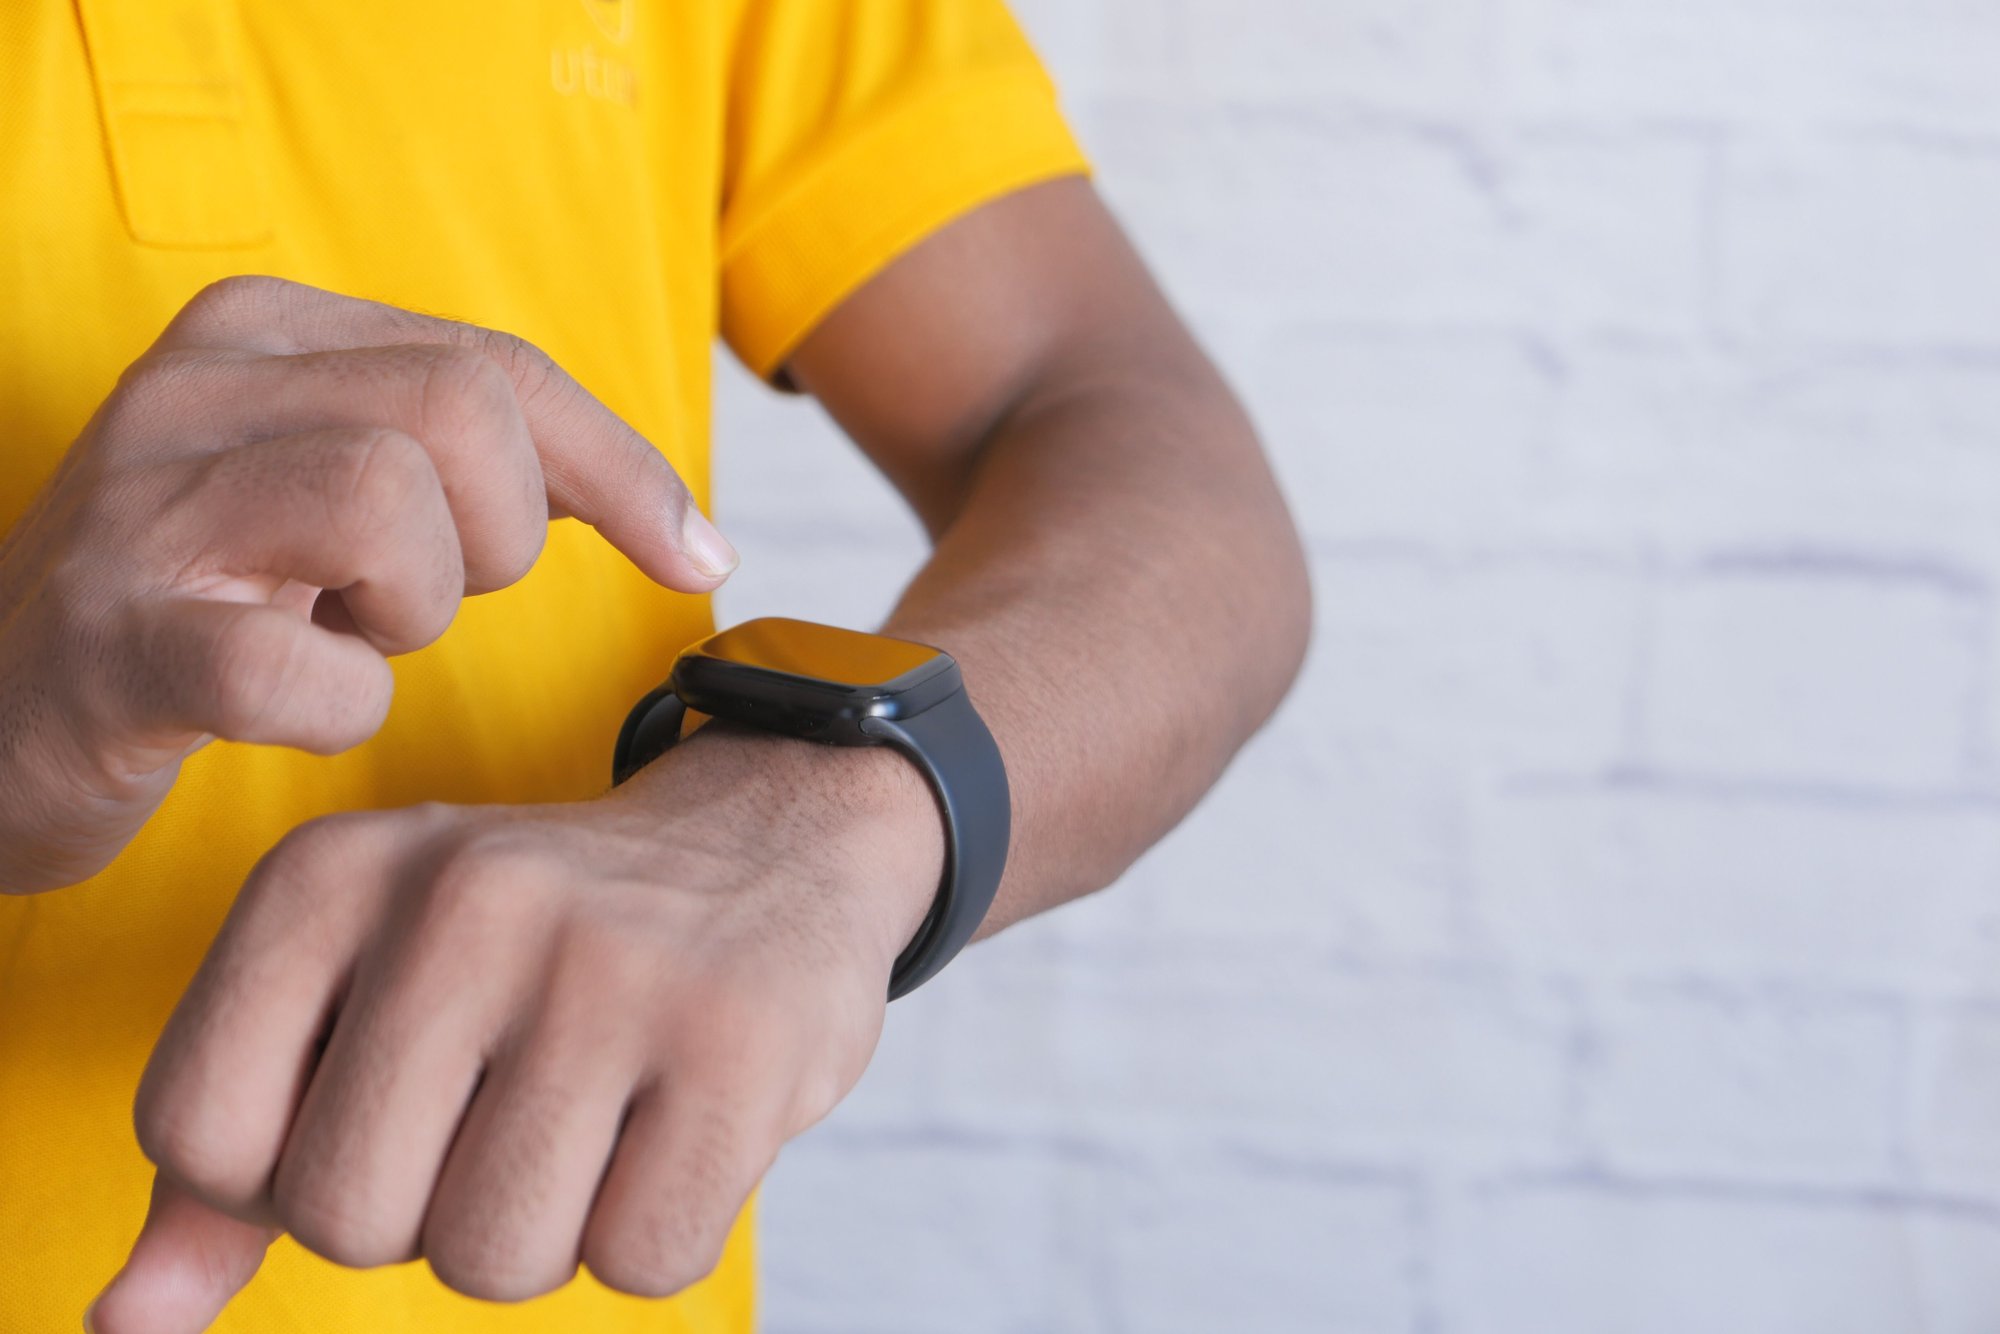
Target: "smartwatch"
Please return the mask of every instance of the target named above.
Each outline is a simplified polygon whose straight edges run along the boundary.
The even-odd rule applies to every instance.
[[[612,782],[621,783],[677,743],[689,711],[803,739],[836,745],[893,747],[911,760],[928,779],[946,825],[943,880],[927,916],[892,968],[888,998],[896,1000],[936,974],[971,938],[993,904],[1007,856],[1011,822],[1009,787],[1000,751],[968,697],[957,662],[940,649],[904,640],[785,618],[759,618],[717,633],[680,652],[666,682],[635,704],[617,738]]]

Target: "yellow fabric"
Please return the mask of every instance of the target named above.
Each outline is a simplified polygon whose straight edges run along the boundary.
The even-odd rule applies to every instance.
[[[0,532],[12,526],[116,377],[195,290],[220,275],[259,271],[509,329],[535,340],[661,448],[706,499],[710,343],[719,330],[749,365],[769,375],[818,318],[904,247],[968,208],[1031,181],[1083,169],[1033,55],[997,0],[338,0],[8,0],[0,19]],[[616,723],[681,645],[710,628],[706,602],[653,588],[585,528],[559,522],[537,569],[517,587],[470,602],[441,643],[397,663],[398,700],[378,738],[337,759],[218,744],[192,760],[165,808],[113,868],[86,885],[0,906],[0,1331],[69,1330],[136,1230],[150,1174],[130,1134],[129,1101],[149,1046],[253,861],[288,828],[320,812],[439,799],[465,802],[579,799],[601,790]],[[746,1220],[714,1278],[669,1303],[622,1299],[583,1276],[553,1297],[505,1309],[451,1295],[419,1264],[359,1274],[337,1269],[285,1241],[216,1328],[230,1332],[735,1331],[750,1327],[752,1255]]]

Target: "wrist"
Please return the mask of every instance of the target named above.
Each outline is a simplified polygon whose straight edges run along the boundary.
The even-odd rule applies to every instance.
[[[917,933],[934,902],[943,875],[945,841],[943,817],[927,781],[910,761],[889,748],[828,745],[770,733],[713,719],[617,790],[619,795],[707,827],[729,847],[760,860],[794,864],[816,884],[835,886],[864,945],[881,956],[885,969]]]

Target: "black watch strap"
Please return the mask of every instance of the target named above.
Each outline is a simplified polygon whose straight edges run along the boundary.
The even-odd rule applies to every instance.
[[[997,894],[1008,851],[1011,828],[1011,801],[1005,767],[997,745],[963,689],[905,721],[873,717],[860,722],[862,731],[901,751],[924,772],[939,804],[946,828],[945,866],[938,894],[920,929],[895,962],[888,997],[896,1000],[934,976],[969,942],[986,917]]]
[[[686,707],[669,685],[662,685],[640,700],[628,714],[616,743],[613,764],[613,786],[620,785],[678,743],[687,713]]]
[[[1004,870],[1011,832],[1011,800],[1004,763],[995,741],[962,689],[909,719],[866,718],[859,725],[862,732],[908,757],[923,773],[936,798],[945,824],[945,867],[938,892],[919,930],[895,961],[889,985],[889,1000],[900,998],[937,974],[971,939],[991,909]],[[687,709],[669,687],[662,686],[639,703],[628,717],[615,752],[613,783],[621,783],[679,742]]]

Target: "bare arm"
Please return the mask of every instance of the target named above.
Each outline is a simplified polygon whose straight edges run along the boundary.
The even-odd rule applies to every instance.
[[[1279,700],[1298,669],[1309,627],[1309,589],[1297,536],[1243,410],[1163,298],[1088,183],[1068,179],[1019,193],[972,214],[918,247],[844,304],[801,347],[789,367],[909,499],[938,543],[935,554],[894,611],[890,632],[946,647],[963,665],[973,696],[1004,751],[1015,795],[1016,835],[1007,877],[986,932],[1105,886],[1186,813]]]

